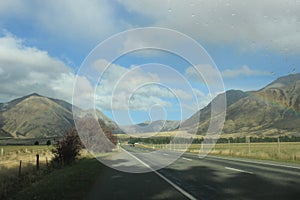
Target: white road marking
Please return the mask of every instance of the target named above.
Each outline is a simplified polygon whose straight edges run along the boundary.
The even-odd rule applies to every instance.
[[[226,169],[239,172],[250,174],[254,174],[251,172],[239,169],[229,167],[225,167],[225,169]]]
[[[122,148],[122,150],[129,154],[132,157],[138,161],[142,164],[147,167],[152,171],[157,174],[157,175],[163,179],[178,191],[188,198],[188,199],[193,200],[197,200],[196,198],[187,192],[183,189],[181,188],[170,180],[157,171],[155,170],[150,166],[135,156],[129,152]]]
[[[183,157],[181,158],[188,161],[192,161],[192,159],[187,158]]]
[[[246,160],[235,158],[227,158],[216,156],[206,156],[209,158],[221,159],[225,160],[236,161],[242,162],[255,164],[266,165],[272,166],[283,167],[296,169],[300,169],[300,167],[288,165],[274,163],[270,163],[258,161],[250,160]]]
[[[163,155],[168,156],[170,154],[163,153]]]

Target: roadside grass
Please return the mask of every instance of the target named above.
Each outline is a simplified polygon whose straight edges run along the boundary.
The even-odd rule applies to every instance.
[[[0,146],[0,199],[7,199],[13,193],[20,190],[25,187],[43,178],[43,176],[54,170],[50,165],[53,155],[51,151],[55,146],[40,146]],[[37,152],[39,155],[39,169],[37,172],[36,165],[36,156]],[[86,150],[82,150],[81,154],[82,156],[81,158],[90,156]],[[21,160],[21,173],[19,172],[20,162]]]
[[[48,170],[47,163],[49,163],[53,156],[51,152],[52,146],[0,146],[0,199],[5,198],[13,192],[18,190],[23,187],[37,180],[44,172]],[[39,155],[39,171],[36,170],[36,156],[37,152]],[[21,172],[19,170],[21,160]]]
[[[72,165],[59,169],[55,170],[51,173],[47,174],[40,180],[35,182],[15,195],[12,199],[28,200],[35,199],[84,199],[87,195],[86,193],[90,187],[96,180],[102,170],[102,165],[95,159],[90,157],[82,158]]]
[[[20,159],[21,160],[25,162],[34,162],[36,154],[40,154],[40,161],[46,161],[46,156],[49,161],[52,157],[52,155],[51,150],[55,147],[53,146],[48,146],[44,145],[46,146],[0,146],[0,167],[4,165],[6,166],[4,167],[10,167],[5,163],[14,163],[12,162],[18,163]]]
[[[300,142],[279,142],[281,143],[273,142],[268,143],[240,143],[216,144],[210,152],[208,148],[210,145],[192,144],[189,146],[186,144],[175,144],[170,145],[158,144],[139,144],[137,145],[143,148],[159,149],[163,148],[171,150],[181,151],[185,151],[188,146],[187,152],[196,153],[196,154],[203,153],[207,153],[211,155],[215,155],[235,157],[250,158],[264,160],[270,160],[282,162],[299,163],[300,165]]]

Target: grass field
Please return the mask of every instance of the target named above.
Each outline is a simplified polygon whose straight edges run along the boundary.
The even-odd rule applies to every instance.
[[[145,144],[140,146],[157,149],[165,148],[170,150],[185,151],[187,147],[187,152],[196,153],[208,153],[211,155],[220,155],[236,157],[240,157],[260,159],[271,160],[286,162],[291,162],[300,163],[300,142],[283,142],[279,143],[276,142],[272,143],[246,143],[216,144],[210,152],[208,149],[210,145],[192,144],[189,146],[186,144],[175,144],[170,145],[152,144]]]
[[[45,162],[49,162],[52,158],[52,154],[51,152],[52,146],[0,146],[0,199],[5,198],[8,193],[22,185],[30,183],[36,180],[41,172],[46,169],[47,163]],[[36,169],[36,154],[39,154],[39,162],[41,171],[38,172]],[[21,160],[21,172],[19,170]]]

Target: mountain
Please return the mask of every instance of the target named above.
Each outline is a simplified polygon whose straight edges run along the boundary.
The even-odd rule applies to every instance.
[[[141,133],[158,132],[164,132],[176,130],[179,126],[180,122],[179,121],[165,120],[167,121],[161,120],[156,120],[158,121],[140,123],[135,125],[123,126],[121,128],[124,132],[131,133]]]
[[[230,134],[264,136],[274,136],[290,134],[297,135],[300,131],[300,74],[294,74],[279,78],[265,87],[257,91],[248,92],[236,91],[228,91],[224,94],[220,95],[226,95],[227,103],[226,119],[223,130],[223,134]],[[183,126],[190,128],[197,128],[199,134],[206,134],[210,120],[210,103],[209,105],[197,112],[183,123]],[[217,101],[218,96],[212,101]],[[200,120],[199,124],[196,123]]]
[[[201,122],[209,120],[211,116],[211,105],[213,104],[217,104],[220,100],[224,98],[225,95],[226,100],[227,108],[241,99],[246,97],[250,94],[249,93],[238,90],[229,90],[222,94],[220,94],[211,101],[207,106],[202,109],[198,111],[188,119],[183,122],[182,124],[182,128],[192,128],[190,127],[197,128],[195,127],[200,121],[201,118]]]
[[[72,109],[72,105],[62,100],[45,97],[35,93],[11,101],[6,103],[0,103],[0,137],[27,138],[62,137],[68,129],[72,126],[74,126],[74,123]],[[101,116],[101,122],[107,126],[109,130],[113,130],[116,132],[121,132],[117,125],[106,117],[98,110],[96,115]],[[79,108],[73,107],[77,110],[82,110]]]

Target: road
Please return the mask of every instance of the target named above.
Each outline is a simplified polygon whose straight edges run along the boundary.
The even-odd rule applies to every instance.
[[[156,188],[156,198],[161,199],[273,199],[299,199],[300,195],[300,166],[296,165],[246,159],[235,159],[211,156],[202,159],[193,154],[185,153],[177,160],[168,166],[155,172],[143,174],[134,174],[126,173],[130,180],[135,177],[139,177],[138,179],[140,187],[144,184],[148,185],[147,190],[149,199],[155,199],[150,191],[152,187]],[[125,147],[124,153],[129,154],[127,164],[132,162],[132,166],[143,165],[155,169],[161,160],[166,160],[178,157],[178,152],[170,151],[155,151],[150,157],[145,154],[148,150],[139,148],[131,148]],[[125,186],[117,182],[119,189]],[[169,196],[163,193],[167,188]],[[157,184],[161,185],[157,189]],[[145,176],[144,178],[138,176]]]

